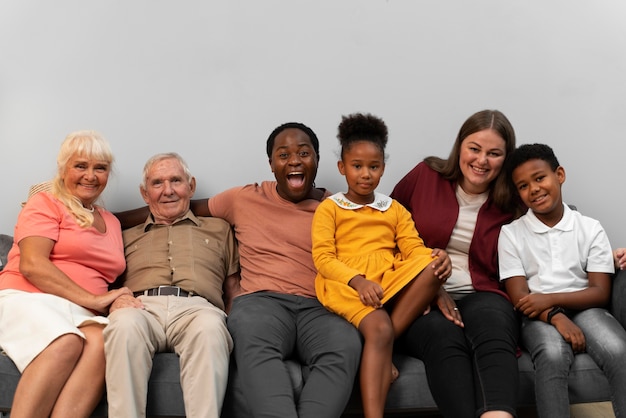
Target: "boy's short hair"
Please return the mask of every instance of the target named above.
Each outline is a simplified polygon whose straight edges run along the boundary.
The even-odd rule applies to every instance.
[[[534,143],[536,144],[524,144],[515,149],[508,158],[506,170],[508,178],[511,179],[513,171],[522,164],[528,161],[537,159],[545,161],[549,164],[552,170],[555,171],[560,166],[559,162],[552,149],[549,145]]]

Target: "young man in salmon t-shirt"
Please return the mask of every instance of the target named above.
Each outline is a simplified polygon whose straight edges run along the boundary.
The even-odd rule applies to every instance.
[[[210,215],[226,219],[234,228],[239,245],[241,272],[240,292],[234,299],[227,324],[234,341],[234,355],[240,385],[249,410],[256,416],[284,418],[307,417],[333,418],[341,415],[349,399],[360,359],[361,343],[357,330],[342,318],[326,310],[315,297],[314,281],[317,273],[311,257],[311,224],[314,211],[327,194],[325,190],[313,187],[319,160],[319,141],[311,129],[301,123],[286,123],[275,129],[266,141],[269,163],[276,180],[232,188],[206,200],[194,202],[193,210],[199,215]],[[298,400],[294,398],[290,377],[283,361],[293,357],[310,369]]]

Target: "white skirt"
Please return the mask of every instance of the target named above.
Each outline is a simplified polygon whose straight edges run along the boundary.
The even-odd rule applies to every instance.
[[[10,289],[0,290],[0,347],[16,365],[21,373],[36,356],[44,350],[48,345],[59,337],[66,334],[76,334],[85,339],[85,335],[80,331],[79,327],[95,323],[104,325],[108,324],[108,318],[96,315],[90,311],[66,299],[48,293],[33,293]]]

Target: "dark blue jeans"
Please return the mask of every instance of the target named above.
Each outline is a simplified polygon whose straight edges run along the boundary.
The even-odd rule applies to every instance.
[[[465,327],[461,328],[446,319],[440,311],[436,309],[416,320],[398,342],[399,348],[408,354],[422,360],[425,364],[429,386],[434,399],[443,417],[456,418],[473,418],[487,411],[506,411],[516,416],[516,408],[519,379],[516,353],[519,334],[519,318],[512,305],[507,299],[495,293],[487,292],[478,292],[467,296],[457,302]]]
[[[267,292],[259,292],[235,298],[227,323],[234,342],[233,351],[243,394],[247,401],[252,416],[266,418],[339,418],[345,408],[351,394],[361,355],[361,336],[353,325],[324,308],[317,299]],[[294,396],[294,390],[283,360],[295,357],[310,370],[298,400]]]

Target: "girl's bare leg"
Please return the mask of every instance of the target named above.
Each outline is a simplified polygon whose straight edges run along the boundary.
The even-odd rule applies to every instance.
[[[89,417],[103,396],[105,381],[104,377],[105,369],[105,361],[102,331],[104,326],[97,324],[92,324],[80,328],[86,337],[82,354],[58,397],[50,417]]]
[[[358,327],[364,338],[360,370],[360,386],[365,418],[382,418],[387,395],[392,379],[392,355],[394,336],[393,327],[388,314],[384,309],[379,309],[365,316]]]
[[[429,306],[437,294],[442,283],[440,279],[436,277],[431,263],[425,268],[408,284],[399,292],[394,301],[392,311],[390,315],[394,330],[395,338],[398,338],[416,318],[423,314]]]
[[[11,418],[38,417],[49,417],[58,397],[82,353],[83,345],[83,339],[75,334],[66,334],[61,336],[48,345],[25,369],[19,381],[14,397],[11,413]]]

